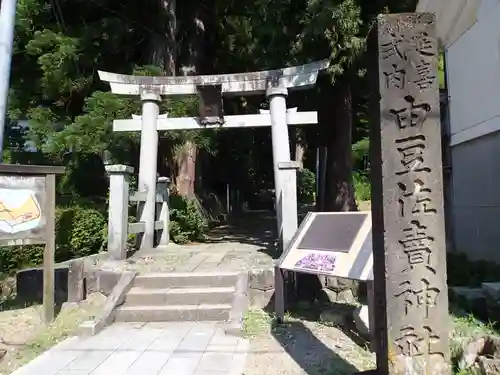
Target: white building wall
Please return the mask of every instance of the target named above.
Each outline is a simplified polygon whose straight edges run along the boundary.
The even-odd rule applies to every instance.
[[[450,103],[451,145],[455,145],[492,132],[500,130],[500,0],[483,0],[479,9],[476,23],[470,28],[457,40],[447,48],[447,62],[448,84]]]
[[[500,263],[500,188],[500,0],[482,0],[477,15],[477,21],[446,48],[447,77],[449,100],[450,132],[452,175],[451,217],[453,232],[454,244],[457,251],[466,253],[471,259],[493,261]]]

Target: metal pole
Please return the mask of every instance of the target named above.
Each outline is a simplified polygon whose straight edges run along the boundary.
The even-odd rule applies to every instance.
[[[0,162],[2,162],[3,156],[4,133],[7,107],[7,103],[9,88],[13,44],[16,8],[16,4],[17,0],[1,0],[0,15]]]

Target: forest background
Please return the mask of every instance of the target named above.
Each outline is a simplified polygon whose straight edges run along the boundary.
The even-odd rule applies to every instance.
[[[416,0],[133,0],[18,0],[11,82],[3,162],[11,163],[65,165],[66,171],[57,184],[56,262],[98,253],[106,247],[108,181],[103,166],[107,162],[131,165],[138,171],[140,133],[112,133],[112,121],[140,114],[140,101],[136,98],[113,95],[97,75],[97,70],[140,75],[193,75],[249,72],[298,65],[327,58],[331,63],[328,72],[320,77],[314,89],[291,94],[286,101],[289,107],[318,111],[318,126],[289,127],[292,159],[302,162],[304,167],[298,174],[298,199],[302,205],[315,202],[317,148],[327,149],[324,180],[325,195],[319,204],[326,211],[357,210],[357,202],[370,200],[368,147],[370,123],[367,106],[372,93],[365,76],[371,62],[365,52],[366,38],[378,13],[414,11]],[[250,209],[272,208],[273,169],[270,128],[179,131],[160,132],[158,173],[171,178],[171,238],[178,243],[201,240],[210,226],[217,225],[226,205],[225,198],[229,186],[234,208],[246,201]],[[0,279],[23,267],[41,264],[43,252],[40,246],[0,247]],[[264,96],[224,99],[224,114],[252,114],[269,107]],[[198,116],[198,98],[186,96],[162,101],[161,112],[173,117]]]

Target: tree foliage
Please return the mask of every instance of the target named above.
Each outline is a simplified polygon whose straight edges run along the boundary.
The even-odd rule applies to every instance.
[[[366,105],[370,93],[362,74],[370,65],[364,54],[367,34],[378,12],[411,10],[416,1],[369,0],[177,0],[175,15],[169,2],[156,0],[138,1],[93,0],[18,0],[18,7],[8,113],[11,124],[7,132],[5,153],[10,162],[35,162],[66,164],[69,172],[60,186],[60,192],[84,197],[105,195],[106,183],[102,162],[104,151],[108,152],[114,162],[137,166],[139,151],[139,133],[112,132],[113,119],[126,119],[141,112],[138,98],[110,94],[108,86],[98,79],[97,70],[143,75],[182,74],[191,70],[211,73],[245,72],[295,65],[326,58],[331,62],[327,79],[314,90],[290,94],[288,102],[302,110],[319,110],[320,125],[294,129],[292,138],[304,148],[304,164],[312,170],[315,164],[315,149],[323,143],[331,148],[328,177],[332,184],[330,202],[353,199],[351,185],[351,141],[356,144],[353,164],[359,169],[366,149],[369,124]],[[175,175],[177,156],[188,141],[197,148],[197,184],[222,195],[229,184],[242,192],[246,199],[273,185],[270,129],[161,132],[159,172]],[[236,97],[223,100],[226,114],[256,113],[259,108],[268,108],[264,97]],[[176,117],[197,115],[197,99],[193,97],[177,97],[162,101],[161,112]],[[37,149],[37,153],[26,153],[22,146],[25,139]],[[29,127],[16,126],[17,120],[29,120]],[[85,180],[101,181],[90,189]],[[343,171],[332,167],[342,165]],[[174,25],[177,31],[171,36]]]

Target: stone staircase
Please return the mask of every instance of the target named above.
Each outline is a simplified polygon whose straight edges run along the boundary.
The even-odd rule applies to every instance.
[[[115,321],[128,322],[190,321],[229,321],[239,273],[220,273],[166,273],[137,275],[131,289],[126,293],[123,304],[116,308]]]

